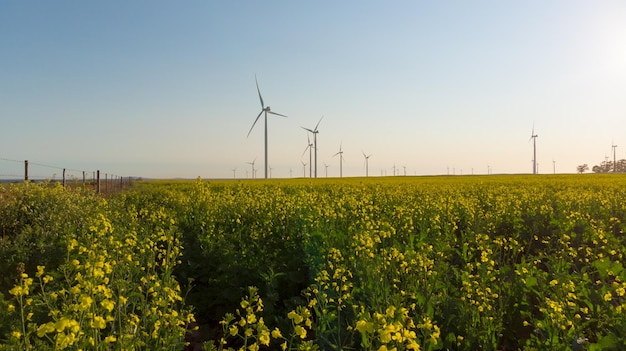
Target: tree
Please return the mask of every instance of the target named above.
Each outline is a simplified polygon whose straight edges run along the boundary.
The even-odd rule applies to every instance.
[[[588,164],[585,164],[577,166],[577,172],[580,174],[584,173],[585,171],[589,170],[589,168]]]
[[[620,173],[626,173],[626,159],[622,159],[616,161],[616,168],[612,161],[606,160],[602,162],[598,165],[593,166],[592,171],[596,173],[611,173],[615,172]]]

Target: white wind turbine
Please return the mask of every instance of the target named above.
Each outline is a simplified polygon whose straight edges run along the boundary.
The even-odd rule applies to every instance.
[[[247,164],[250,164],[252,168],[252,178],[255,178],[255,173],[254,164],[255,166],[256,156],[255,159],[251,162],[247,162]]]
[[[234,168],[232,169],[233,175],[234,180],[236,177],[236,168]]]
[[[327,179],[328,175],[328,169],[329,165],[327,165],[324,161],[325,171],[325,176]]]
[[[616,173],[617,173],[616,153],[616,149],[618,146],[613,143],[615,142],[612,142],[612,148],[614,159],[613,168],[613,172]]]
[[[533,161],[532,159],[533,165],[533,174],[537,174],[537,168],[536,149],[536,138],[539,136],[535,134],[534,129],[534,125],[533,123],[533,128],[531,133],[531,137],[529,139],[529,143],[532,138],[533,142]]]
[[[307,150],[309,151],[309,163],[310,169],[309,176],[312,177],[312,155],[312,151],[313,143],[312,145],[310,139],[307,134],[307,141],[308,139],[307,146],[302,155],[303,157]]]
[[[362,151],[363,155],[365,160],[364,160],[366,171],[366,177],[368,177],[369,176],[368,171],[369,159],[372,155],[373,154],[367,155],[363,152],[365,151]]]
[[[306,177],[306,167],[307,163],[305,163],[305,162],[301,160],[301,162],[303,166],[303,177]]]
[[[248,137],[261,115],[264,114],[265,130],[265,140],[264,144],[265,148],[265,178],[268,179],[268,143],[267,120],[267,113],[271,114],[284,117],[288,117],[271,111],[270,106],[265,106],[261,95],[256,76],[255,75],[255,80],[259,97],[261,102],[262,110],[256,118],[248,134]]]
[[[340,144],[340,147],[339,152],[332,156],[334,157],[338,155],[340,155],[339,160],[340,158],[340,177],[342,177],[342,162],[344,158],[343,157],[342,144]]]
[[[316,125],[314,129],[310,129],[303,127],[302,128],[308,131],[313,134],[314,139],[315,165],[314,169],[315,171],[315,178],[317,178],[317,146],[316,137],[319,132],[318,129],[318,127],[320,123],[323,118],[323,116],[322,116]]]

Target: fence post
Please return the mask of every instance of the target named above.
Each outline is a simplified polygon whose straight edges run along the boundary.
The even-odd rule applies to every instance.
[[[66,183],[66,170],[67,169],[63,168],[63,175],[62,184],[65,189]]]
[[[29,166],[29,161],[27,160],[24,161],[25,165],[25,171],[24,180],[27,181],[29,180],[28,174]]]
[[[100,186],[100,172],[101,171],[97,170],[96,187],[96,191],[99,195],[101,191]]]
[[[85,184],[86,180],[86,172],[84,171],[82,172],[83,178],[83,182],[82,180],[83,185]]]

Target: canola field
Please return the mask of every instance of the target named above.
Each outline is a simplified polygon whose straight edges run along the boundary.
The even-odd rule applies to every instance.
[[[516,176],[413,177],[224,181],[156,181],[136,183],[131,190],[104,197],[82,188],[66,189],[50,184],[22,184],[0,187],[0,350],[518,350],[626,350],[626,273],[622,263],[626,250],[626,175]]]

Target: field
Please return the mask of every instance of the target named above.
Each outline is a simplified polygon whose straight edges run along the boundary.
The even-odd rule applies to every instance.
[[[21,184],[0,187],[0,350],[181,350],[186,349],[237,350],[626,350],[626,273],[622,263],[626,248],[626,175],[559,175],[555,176],[503,176],[413,177],[231,181],[139,181],[129,190],[103,198],[84,188],[67,189],[51,184]]]

